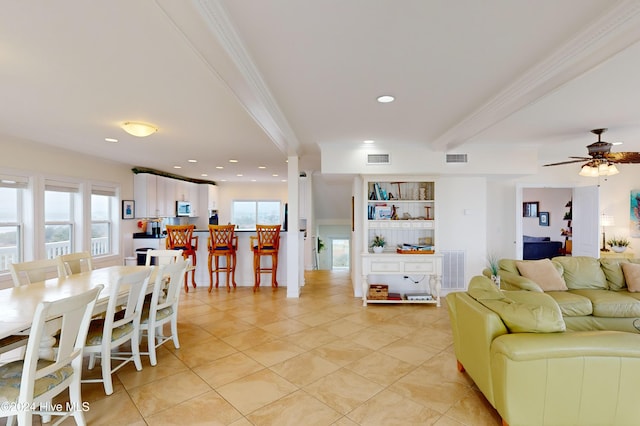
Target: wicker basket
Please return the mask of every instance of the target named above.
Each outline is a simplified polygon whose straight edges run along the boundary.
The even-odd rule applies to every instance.
[[[378,284],[373,284],[369,286],[368,299],[371,300],[386,300],[388,297],[388,285]]]

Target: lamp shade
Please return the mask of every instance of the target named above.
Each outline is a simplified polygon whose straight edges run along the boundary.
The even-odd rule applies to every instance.
[[[130,121],[123,123],[121,127],[128,133],[134,136],[139,137],[145,137],[155,133],[158,129],[157,127],[151,124],[140,122]]]
[[[612,215],[608,215],[602,214],[600,218],[601,226],[605,227],[606,226],[611,226],[615,225],[615,221],[613,216]]]

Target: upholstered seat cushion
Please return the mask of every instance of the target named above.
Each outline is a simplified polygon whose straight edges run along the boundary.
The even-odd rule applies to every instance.
[[[102,343],[104,324],[104,319],[96,319],[91,322],[87,336],[86,343],[87,346],[96,346]],[[134,328],[132,324],[129,323],[113,329],[111,341],[114,341],[133,332]]]
[[[593,315],[593,308],[591,300],[587,297],[575,293],[571,291],[551,291],[546,293],[554,299],[558,305],[564,317],[575,317]]]
[[[157,311],[156,316],[156,321],[161,320],[171,316],[173,313],[173,308],[170,306]],[[150,311],[148,306],[144,306],[141,319],[141,324],[147,324],[149,320],[149,315]]]
[[[584,289],[580,290],[571,290],[572,293],[586,297],[590,299],[593,307],[593,315],[597,317],[629,318],[634,317],[640,317],[640,301],[635,298],[630,296],[628,292],[619,292],[607,290],[589,289]]]
[[[19,360],[0,366],[0,402],[14,402],[18,399],[24,362]],[[37,398],[72,376],[73,368],[69,364],[35,381],[34,397]],[[37,369],[44,368],[54,363],[46,360],[38,360],[38,364]]]

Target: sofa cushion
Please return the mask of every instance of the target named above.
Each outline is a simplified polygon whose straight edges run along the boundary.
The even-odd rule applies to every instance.
[[[593,308],[590,298],[576,294],[571,291],[552,291],[546,293],[554,299],[560,308],[563,317],[576,317],[593,315]]]
[[[487,278],[483,280],[472,280],[469,285],[468,294],[480,303],[498,314],[510,332],[532,332],[537,333],[560,332],[565,331],[566,327],[557,303],[549,296],[544,293],[525,291],[508,291],[502,292]]]
[[[605,275],[600,266],[599,259],[585,256],[564,257],[560,256],[552,259],[561,264],[565,270],[563,275],[565,283],[569,289],[608,289],[607,282]]]
[[[627,287],[624,275],[621,266],[622,263],[628,263],[627,259],[609,258],[601,258],[600,261],[601,268],[605,275],[608,287],[611,290],[618,291],[624,289]]]
[[[640,264],[632,263],[621,263],[620,265],[622,270],[625,281],[629,292],[640,292]]]
[[[523,235],[523,242],[545,242],[550,241],[550,237],[535,237],[531,236]]]
[[[578,290],[571,290],[571,293],[577,294],[589,298],[593,306],[593,316],[598,317],[629,318],[640,316],[640,300],[630,296],[627,292],[619,292],[607,290],[595,289],[582,289]]]
[[[542,260],[522,261],[516,262],[516,265],[521,275],[535,282],[545,291],[556,291],[567,290],[567,286],[562,277],[549,259],[540,259]]]

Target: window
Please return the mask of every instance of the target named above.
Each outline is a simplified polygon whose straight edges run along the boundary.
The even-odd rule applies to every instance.
[[[276,225],[281,223],[281,201],[234,201],[232,204],[232,223],[236,224],[238,230],[255,230],[256,224],[267,225]]]
[[[112,230],[111,214],[113,197],[106,195],[91,193],[91,252],[92,256],[108,254],[112,252],[111,236]]]
[[[23,189],[27,187],[27,178],[18,177],[0,176],[0,272],[8,272],[9,264],[22,261],[23,231],[22,233],[23,225],[21,221],[22,216],[22,205]]]
[[[63,254],[67,254],[74,251],[74,202],[75,196],[78,191],[78,186],[72,184],[48,182],[45,185],[44,203],[45,225],[45,243],[46,259],[52,259]]]

